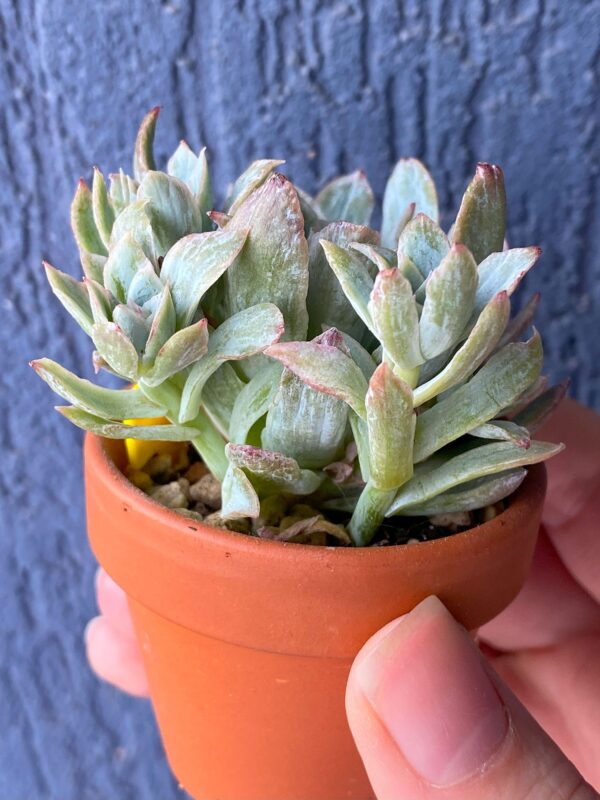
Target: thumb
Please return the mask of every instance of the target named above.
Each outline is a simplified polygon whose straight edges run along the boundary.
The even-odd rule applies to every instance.
[[[591,800],[599,797],[547,736],[482,657],[472,639],[437,599],[431,596],[410,613],[387,625],[367,642],[354,662],[347,687],[346,706],[351,729],[378,800],[526,800]]]

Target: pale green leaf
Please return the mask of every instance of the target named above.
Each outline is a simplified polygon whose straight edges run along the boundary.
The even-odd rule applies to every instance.
[[[139,245],[149,260],[156,266],[159,256],[163,255],[163,249],[154,232],[150,212],[150,204],[148,200],[136,200],[128,205],[117,217],[112,229],[110,249],[112,250],[123,237],[129,237]]]
[[[105,438],[114,439],[132,438],[153,441],[189,441],[198,435],[198,431],[192,427],[168,424],[158,425],[129,425],[105,420],[90,414],[80,409],[70,406],[64,407],[60,406],[55,409],[78,427]]]
[[[525,428],[511,421],[499,419],[480,425],[469,431],[469,435],[479,438],[511,442],[517,446],[526,449],[530,446],[531,439],[529,431]]]
[[[414,158],[400,159],[396,165],[386,185],[383,201],[382,244],[387,247],[395,249],[398,241],[398,237],[405,222],[407,209],[411,204],[415,203],[412,213],[423,213],[435,221],[438,221],[438,200],[435,185],[428,171],[421,162]]]
[[[157,171],[148,171],[140,184],[138,191],[138,200],[149,202],[152,222],[154,232],[161,245],[161,255],[165,254],[177,241],[188,234],[202,232],[202,223],[201,214],[196,202],[189,188],[179,179]]]
[[[396,267],[397,265],[397,255],[395,251],[386,248],[371,244],[364,243],[360,241],[350,243],[350,248],[360,253],[370,260],[375,265],[379,271]]]
[[[131,281],[127,290],[127,303],[131,303],[143,307],[149,307],[154,299],[160,296],[163,290],[163,284],[160,279],[151,263],[146,260],[146,263],[138,267]]]
[[[458,342],[473,311],[478,280],[477,266],[470,252],[463,245],[454,245],[434,271],[430,273],[426,286],[426,297],[419,323],[420,343],[421,352],[426,359],[430,359],[442,353]]]
[[[44,262],[45,272],[53,293],[59,300],[63,306],[87,334],[91,336],[93,322],[88,293],[85,283],[77,281],[69,275]]]
[[[175,310],[168,285],[164,285],[158,304],[153,317],[148,338],[145,349],[143,362],[146,368],[152,366],[159,351],[174,333],[176,329],[176,325]]]
[[[378,366],[370,380],[366,400],[366,413],[369,447],[370,479],[376,488],[386,491],[397,488],[411,478],[413,471],[412,453],[416,419],[413,409],[412,391],[406,383],[394,375],[392,369],[385,363]]]
[[[224,209],[230,216],[234,214],[247,198],[257,189],[264,184],[275,169],[286,161],[269,159],[261,159],[253,162],[248,167],[238,178],[235,182],[232,188]]]
[[[368,310],[375,331],[385,351],[396,365],[404,369],[414,369],[425,360],[421,352],[419,342],[419,322],[417,309],[409,281],[396,268],[378,272],[368,305]]]
[[[238,376],[232,365],[224,361],[205,383],[202,393],[202,403],[204,409],[223,437],[229,439],[229,428],[232,421],[233,410],[239,395],[246,385]]]
[[[283,332],[283,319],[280,311],[272,303],[263,303],[244,310],[229,318],[210,335],[208,351],[204,357],[193,366],[186,381],[181,399],[180,422],[186,422],[194,417],[201,402],[202,389],[208,379],[224,361],[244,359],[261,352],[278,340]]]
[[[96,226],[94,219],[92,194],[84,180],[80,179],[70,208],[72,230],[79,249],[106,256],[107,251]]]
[[[388,515],[396,514],[403,509],[428,501],[440,494],[466,482],[508,470],[544,461],[563,450],[563,445],[552,444],[543,442],[533,442],[527,450],[508,442],[497,442],[476,447],[454,457],[423,475],[416,475],[399,490],[389,510]]]
[[[104,268],[103,281],[105,287],[121,302],[126,302],[130,285],[138,271],[149,268],[154,272],[152,265],[140,245],[131,235],[126,233],[112,246]]]
[[[134,346],[139,355],[143,353],[148,337],[150,330],[150,322],[147,316],[140,308],[119,304],[113,310],[112,317],[115,324],[119,327]]]
[[[257,518],[260,513],[260,503],[257,493],[243,470],[230,464],[225,475],[222,485],[222,507],[220,513],[222,520],[241,518]]]
[[[134,151],[133,168],[135,177],[137,181],[141,181],[148,171],[156,169],[153,152],[153,144],[157,119],[160,110],[159,107],[154,107],[143,119],[137,134]]]
[[[248,229],[234,230],[229,226],[224,230],[190,235],[181,239],[166,253],[161,270],[161,280],[169,283],[177,318],[177,326],[181,328],[190,324],[206,292],[231,265],[241,251],[248,236]]]
[[[137,192],[139,186],[138,182],[120,170],[119,173],[114,173],[109,175],[110,183],[110,188],[109,192],[111,201],[117,215],[121,213],[124,208],[136,200]]]
[[[514,292],[523,278],[539,258],[541,251],[539,247],[529,247],[525,248],[515,248],[502,252],[493,253],[480,263],[478,268],[479,280],[475,304],[475,310],[477,314],[499,291],[506,290],[509,296]]]
[[[136,380],[138,369],[138,352],[132,343],[118,325],[113,322],[101,322],[94,325],[92,331],[92,336],[96,349],[114,371],[121,376],[129,380]]]
[[[92,197],[93,215],[95,224],[100,237],[105,247],[109,247],[110,237],[115,218],[115,214],[109,198],[104,178],[101,172],[95,167],[92,188]]]
[[[398,263],[402,261],[402,256],[408,257],[425,279],[437,266],[450,250],[450,244],[445,234],[437,223],[421,212],[405,226],[398,240]]]
[[[368,481],[359,497],[350,521],[347,527],[355,546],[364,546],[368,545],[384,520],[388,508],[394,497],[395,489],[389,490],[382,490],[376,487],[372,481]]]
[[[176,151],[169,160],[167,169],[169,174],[179,179],[187,185],[195,199],[202,214],[202,230],[210,230],[207,212],[211,210],[213,201],[210,177],[206,155],[206,148],[202,149],[197,157],[184,140],[182,140]]]
[[[473,255],[478,264],[492,253],[500,252],[503,248],[506,224],[506,201],[503,172],[499,166],[485,163],[478,163],[476,172],[463,197],[453,231],[453,241],[464,244]],[[498,287],[497,291],[504,287]]]
[[[117,420],[132,418],[152,418],[164,416],[166,408],[150,401],[138,389],[124,389],[120,390],[104,388],[77,376],[50,359],[43,358],[30,363],[36,372],[60,397],[88,413],[104,419]]]
[[[369,297],[373,287],[373,279],[365,262],[358,254],[325,239],[320,239],[319,243],[324,250],[327,260],[351,306],[367,328],[372,329],[373,325],[368,308]],[[352,323],[351,319],[346,319],[347,314],[342,321],[345,326],[342,330],[360,340],[361,330],[356,328],[356,324]]]
[[[529,387],[534,384],[540,373],[542,365],[542,344],[538,333],[527,342],[510,344],[496,354],[465,384],[418,417],[415,437],[414,460],[419,463],[445,445],[465,434],[477,426],[494,418],[507,406],[513,402]]]
[[[208,345],[207,319],[203,319],[174,333],[160,349],[156,355],[152,368],[144,374],[143,379],[145,383],[151,386],[157,386],[168,378],[195,363],[206,353]]]
[[[374,195],[366,176],[362,169],[354,173],[336,178],[326,185],[316,197],[316,201],[322,212],[325,219],[333,221],[341,220],[363,225],[368,225],[374,208]]]
[[[248,443],[247,439],[250,431],[254,424],[266,414],[278,389],[282,369],[280,364],[267,362],[264,368],[259,371],[248,383],[244,385],[237,397],[230,418],[229,438],[232,442],[242,444]]]

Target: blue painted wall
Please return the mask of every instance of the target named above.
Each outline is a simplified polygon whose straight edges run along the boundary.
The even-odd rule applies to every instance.
[[[453,212],[477,160],[497,161],[505,168],[510,204],[510,239],[514,245],[542,244],[545,254],[527,284],[545,295],[541,324],[553,377],[572,375],[575,395],[600,408],[600,223],[598,189],[598,114],[593,102],[598,89],[598,38],[600,6],[597,0],[337,0],[207,0],[195,4],[184,0],[105,0],[100,4],[69,0],[0,0],[0,354],[1,430],[0,649],[0,798],[6,800],[168,800],[181,796],[165,766],[148,707],[98,683],[86,670],[81,637],[86,620],[94,614],[93,561],[85,544],[79,434],[51,411],[53,397],[25,366],[28,358],[46,354],[89,374],[89,344],[50,296],[40,264],[42,256],[76,275],[79,269],[68,226],[68,207],[76,178],[96,163],[105,171],[129,165],[132,139],[142,114],[155,104],[163,105],[157,147],[164,157],[181,136],[209,147],[217,183],[223,186],[255,156],[285,157],[289,172],[309,191],[336,173],[363,166],[380,194],[390,165],[402,154],[424,158],[440,185],[442,203]]]

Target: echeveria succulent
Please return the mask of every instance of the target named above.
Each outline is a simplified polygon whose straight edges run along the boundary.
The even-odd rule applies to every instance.
[[[222,483],[222,519],[258,518],[275,496],[301,498],[319,511],[348,513],[347,529],[355,545],[367,545],[387,515],[437,515],[481,508],[504,499],[523,482],[527,465],[550,458],[561,446],[531,440],[531,435],[564,393],[564,386],[548,388],[542,377],[542,345],[538,332],[521,342],[538,303],[535,297],[511,320],[511,295],[541,254],[537,247],[505,248],[505,197],[502,171],[495,165],[479,164],[448,235],[439,226],[437,193],[431,176],[417,159],[401,159],[392,172],[383,199],[381,234],[369,227],[375,197],[362,171],[333,180],[313,199],[276,170],[283,162],[267,159],[254,162],[233,184],[220,212],[215,210],[205,151],[196,156],[183,141],[169,160],[166,173],[156,169],[152,147],[157,110],[144,119],[135,145],[134,178],[120,172],[105,179],[96,170],[91,192],[81,180],[72,205],[72,223],[85,276],[82,282],[46,265],[51,289],[94,342],[94,364],[138,387],[115,390],[93,385],[46,358],[32,363],[37,371],[69,405],[58,409],[76,425],[106,437],[191,441],[214,476]],[[141,424],[165,416],[168,425]]]

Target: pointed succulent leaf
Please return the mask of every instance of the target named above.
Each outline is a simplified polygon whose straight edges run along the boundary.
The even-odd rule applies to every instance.
[[[319,486],[323,480],[323,476],[309,470],[301,469],[295,460],[277,452],[268,451],[254,446],[229,443],[225,448],[226,454],[231,464],[253,475],[253,483],[262,493],[275,490],[291,492],[295,494],[312,494]]]
[[[158,240],[153,227],[150,212],[150,203],[146,200],[136,200],[130,204],[117,216],[111,232],[111,251],[124,236],[130,238],[139,245],[147,257],[153,264],[157,264],[159,256],[163,254],[162,245]]]
[[[360,253],[371,261],[377,267],[378,271],[393,268],[397,266],[397,256],[395,251],[372,244],[368,244],[361,241],[356,241],[349,244],[352,249]]]
[[[305,234],[307,238],[313,230],[318,230],[324,223],[322,219],[323,213],[319,207],[315,199],[303,190],[296,186],[296,190],[298,195],[302,215],[304,219],[304,224]]]
[[[155,358],[152,368],[144,374],[143,381],[150,386],[157,386],[173,375],[190,366],[200,359],[207,352],[208,342],[207,320],[203,319],[174,333],[159,350]]]
[[[423,213],[433,220],[437,222],[438,218],[438,203],[437,194],[434,183],[429,173],[422,163],[416,159],[410,158],[400,160],[396,165],[386,185],[383,201],[382,244],[386,247],[396,249],[399,234],[406,223],[407,210],[414,202],[414,207],[410,209],[410,216],[414,213]]]
[[[75,239],[80,250],[102,255],[106,255],[107,251],[96,226],[94,218],[92,194],[84,180],[80,178],[71,206],[71,225]]]
[[[267,362],[264,369],[260,370],[248,383],[244,385],[237,397],[230,417],[229,438],[232,442],[242,444],[248,443],[248,436],[252,428],[267,412],[277,391],[282,371],[281,365],[275,362]]]
[[[112,247],[104,268],[103,281],[105,287],[121,302],[127,301],[129,287],[137,272],[144,268],[149,268],[154,272],[151,262],[149,261],[141,247],[130,234],[125,234]]]
[[[435,269],[450,250],[450,244],[445,234],[437,223],[421,212],[405,226],[398,240],[398,263],[402,261],[402,256],[408,257],[418,269],[424,279]]]
[[[185,327],[191,322],[205,293],[232,264],[242,249],[248,236],[248,229],[233,230],[229,225],[225,230],[190,235],[181,239],[166,253],[161,270],[161,278],[163,282],[169,282],[172,297],[176,312],[178,328]]]
[[[367,383],[361,370],[353,360],[336,346],[312,342],[281,342],[266,348],[265,354],[279,361],[312,389],[330,395],[344,401],[362,418],[366,418],[365,401]]]
[[[166,412],[166,408],[150,401],[138,389],[127,389],[119,390],[104,388],[79,377],[50,359],[43,358],[30,363],[39,376],[63,399],[92,415],[110,420],[121,420],[131,418],[162,417]]]
[[[224,361],[244,359],[261,352],[278,340],[283,332],[283,318],[278,308],[270,303],[262,303],[244,310],[229,318],[210,335],[208,351],[204,357],[194,365],[185,383],[181,401],[180,422],[192,420],[196,414],[201,401],[202,390],[207,380]]]
[[[413,469],[412,451],[416,419],[413,409],[412,391],[406,383],[394,375],[390,366],[384,363],[378,366],[370,380],[366,400],[366,413],[369,447],[370,479],[377,488],[384,491],[394,489],[403,484],[412,477]]]
[[[448,364],[426,382],[414,389],[414,398],[415,406],[420,406],[443,392],[460,383],[475,372],[494,350],[507,324],[510,313],[510,303],[506,292],[500,292],[488,304],[481,313],[475,325],[470,332],[468,338],[451,359]]]
[[[120,170],[119,173],[113,173],[109,175],[110,185],[109,194],[114,209],[117,215],[127,206],[136,200],[137,192],[139,186],[138,182]]]
[[[331,223],[309,237],[309,283],[307,301],[309,316],[309,330],[308,335],[312,338],[320,334],[324,327],[334,327],[351,335],[358,340],[363,339],[367,333],[364,323],[357,319],[355,311],[346,296],[336,274],[329,265],[327,256],[321,245],[323,241],[331,242],[343,249],[352,242],[368,242],[375,244],[378,240],[378,234],[368,227],[342,221]],[[354,260],[363,273],[369,275],[368,262],[361,263],[362,257],[357,256]]]
[[[520,486],[527,474],[527,470],[522,467],[510,469],[492,476],[465,482],[456,488],[443,492],[428,500],[410,505],[399,510],[398,514],[408,516],[430,516],[481,509],[494,504],[504,499],[510,495]]]
[[[147,316],[140,308],[130,306],[123,304],[119,304],[113,310],[113,321],[125,334],[135,348],[139,355],[143,353],[148,337],[150,330],[150,322]]]
[[[141,181],[149,170],[156,170],[153,152],[153,145],[157,119],[160,111],[160,107],[154,107],[143,119],[137,134],[134,151],[133,168],[135,177],[137,181]]]
[[[57,297],[63,306],[86,333],[90,336],[93,322],[88,293],[85,283],[76,280],[69,275],[55,268],[46,262],[42,262],[53,294]]]
[[[232,418],[233,410],[238,396],[246,385],[238,376],[232,365],[228,362],[223,362],[205,383],[202,394],[203,407],[209,417],[224,438],[229,439],[228,433]]]
[[[152,299],[161,295],[163,288],[163,284],[160,279],[151,263],[146,259],[146,263],[138,267],[128,287],[126,298],[127,303],[134,304],[144,308]]]
[[[552,413],[560,403],[566,394],[569,387],[570,381],[566,380],[561,383],[548,389],[537,397],[514,417],[513,422],[527,429],[530,433],[534,433]]]
[[[92,336],[96,349],[114,371],[121,376],[129,380],[136,380],[138,370],[138,352],[132,343],[120,327],[113,322],[101,322],[94,325],[92,331]]]
[[[501,252],[493,253],[480,263],[478,268],[479,280],[478,290],[476,295],[475,310],[477,314],[489,300],[500,291],[505,290],[511,296],[523,278],[539,258],[542,250],[538,247],[528,247],[526,248],[515,248]]]
[[[531,441],[530,432],[525,428],[511,421],[498,419],[481,425],[469,431],[469,435],[479,438],[511,442],[517,446],[526,449],[530,447]]]
[[[101,172],[95,167],[92,188],[92,202],[94,222],[100,237],[105,247],[108,247],[110,240],[110,236],[115,217],[114,211],[110,201],[105,181]]]
[[[285,453],[295,459],[301,467],[313,469],[324,467],[343,455],[348,415],[348,407],[342,400],[315,390],[304,384],[298,377],[288,370],[284,369],[277,392],[268,411],[265,427],[262,433],[262,446],[267,449]],[[315,343],[332,346],[341,345],[339,334],[331,329],[315,339]]]
[[[426,296],[419,324],[421,352],[426,359],[434,358],[458,342],[473,311],[478,279],[476,263],[468,249],[462,245],[454,245],[434,271],[430,273],[426,286]]]
[[[239,205],[227,227],[227,231],[232,233],[250,230],[245,246],[225,275],[225,312],[230,316],[260,302],[273,302],[282,312],[285,323],[285,338],[290,339],[304,339],[307,331],[308,317],[306,306],[306,298],[308,287],[308,245],[304,234],[303,221],[297,195],[291,181],[276,173]]]
[[[334,221],[342,220],[362,225],[368,225],[374,208],[374,196],[365,173],[359,170],[354,173],[336,178],[326,185],[316,197],[316,201],[322,212],[325,219]]]
[[[179,179],[157,171],[148,171],[143,179],[138,190],[138,200],[149,201],[153,226],[156,235],[162,246],[162,254],[166,253],[173,244],[188,234],[201,232],[202,228],[201,214],[196,202],[189,188]]]
[[[72,406],[59,406],[55,409],[78,427],[105,438],[114,439],[132,438],[153,441],[189,441],[198,435],[198,431],[193,427],[169,424],[157,425],[131,425],[102,419]]]
[[[366,327],[373,330],[373,323],[368,308],[369,297],[373,288],[373,280],[364,261],[358,254],[325,239],[321,239],[320,244],[324,251],[328,262],[336,277],[347,299]],[[352,325],[352,330],[343,330],[356,338],[357,332]],[[349,325],[344,319],[344,323],[347,329]],[[360,331],[358,333],[360,339]]]
[[[206,148],[202,149],[197,157],[186,143],[182,140],[174,154],[169,160],[167,169],[169,174],[177,178],[187,185],[195,199],[202,214],[202,222],[203,230],[209,230],[209,223],[206,215],[211,209],[213,201],[211,184],[206,155]]]
[[[368,305],[368,309],[376,334],[381,342],[385,351],[396,365],[403,369],[413,369],[425,361],[419,346],[419,322],[417,309],[409,282],[396,268],[378,272]]]
[[[492,253],[500,252],[503,248],[506,224],[506,201],[503,172],[499,166],[485,163],[479,163],[474,176],[464,195],[453,230],[453,241],[463,243],[471,252],[478,264]]]
[[[538,332],[527,342],[510,344],[493,356],[468,383],[458,389],[419,416],[415,434],[414,459],[416,463],[424,460],[445,445],[465,434],[477,426],[494,418],[535,382],[540,373],[542,365],[542,345]]]
[[[540,301],[541,296],[539,292],[535,292],[523,307],[509,323],[498,345],[499,349],[512,341],[518,341],[528,330],[531,326]]]
[[[86,279],[85,284],[88,294],[89,301],[93,319],[95,323],[99,323],[112,321],[112,313],[117,304],[115,296],[101,284],[93,280]]]
[[[285,163],[283,160],[263,159],[252,162],[248,167],[237,179],[232,187],[230,195],[225,204],[225,210],[231,217],[242,204],[252,193],[266,182],[272,174],[273,170]]]
[[[104,266],[108,257],[93,253],[80,249],[79,253],[80,261],[85,277],[102,283]]]
[[[528,450],[509,442],[497,442],[480,446],[453,457],[441,465],[423,475],[416,475],[399,490],[389,510],[388,515],[395,514],[405,508],[428,501],[440,494],[469,481],[546,460],[562,450],[564,445],[534,441]]]
[[[222,519],[251,518],[257,518],[260,513],[260,502],[255,489],[243,470],[230,464],[225,475],[222,485],[222,507],[220,513]]]
[[[168,284],[163,287],[157,307],[154,314],[144,352],[144,367],[150,367],[153,363],[158,353],[165,343],[169,340],[176,330],[176,324],[175,309],[172,300]]]

